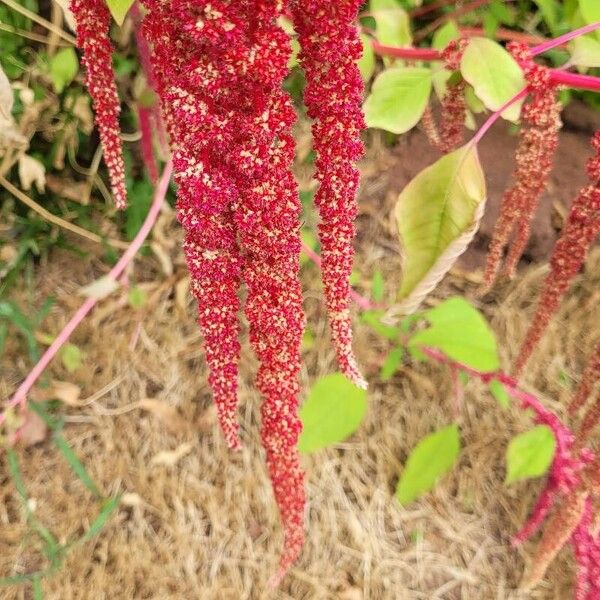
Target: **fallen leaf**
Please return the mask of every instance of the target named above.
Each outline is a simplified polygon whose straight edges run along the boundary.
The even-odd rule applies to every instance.
[[[24,447],[29,447],[42,442],[46,439],[48,432],[48,427],[41,417],[36,413],[32,411],[28,411],[25,415],[25,422],[19,431],[18,440]]]
[[[149,398],[146,398],[137,403],[140,408],[149,412],[160,421],[167,429],[173,433],[181,433],[189,430],[189,423],[182,417],[174,406],[170,405],[163,401]]]
[[[190,278],[186,276],[178,281],[175,285],[175,296],[176,306],[181,314],[186,314],[188,305],[190,300]]]
[[[34,388],[30,394],[33,400],[37,402],[45,402],[51,400],[58,400],[69,406],[80,406],[79,400],[81,393],[81,388],[74,383],[56,380],[52,380],[49,386],[45,388]]]
[[[117,281],[111,277],[107,275],[79,289],[79,294],[90,298],[94,298],[98,300],[104,299],[120,287]]]
[[[38,192],[43,193],[45,189],[46,178],[45,177],[45,167],[40,161],[28,155],[24,154],[19,158],[18,168],[18,172],[21,183],[24,190],[30,190],[33,183],[34,184]]]
[[[161,267],[165,275],[170,276],[173,274],[173,264],[171,259],[168,253],[162,246],[155,242],[154,242],[149,245],[161,264]]]
[[[74,32],[76,31],[76,21],[74,16],[69,7],[70,5],[70,0],[55,0],[56,4],[60,6],[64,14],[65,20],[70,29]]]
[[[121,504],[125,506],[136,507],[140,506],[144,504],[144,500],[138,494],[134,493],[124,493],[121,497]]]
[[[191,443],[187,442],[182,444],[176,449],[172,451],[162,451],[157,454],[151,459],[150,464],[152,466],[159,466],[174,467],[178,461],[190,453],[193,447]]]
[[[11,113],[14,101],[13,91],[9,80],[2,68],[0,66],[0,115],[4,120],[9,121],[11,120]]]

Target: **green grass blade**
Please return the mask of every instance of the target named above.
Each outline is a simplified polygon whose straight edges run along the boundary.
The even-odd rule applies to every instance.
[[[43,600],[43,592],[42,588],[40,575],[36,574],[33,578],[33,600]]]
[[[95,483],[87,471],[82,463],[75,454],[61,433],[57,432],[53,434],[54,443],[65,459],[75,474],[92,494],[100,500],[103,496]]]
[[[121,495],[118,495],[105,501],[100,512],[90,527],[76,542],[76,544],[88,541],[94,537],[103,529],[107,522],[119,505],[121,499]]]

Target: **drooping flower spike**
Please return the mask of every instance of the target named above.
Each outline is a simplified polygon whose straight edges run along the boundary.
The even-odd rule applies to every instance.
[[[545,331],[552,317],[558,309],[561,301],[584,262],[591,246],[600,233],[600,131],[592,137],[592,145],[596,153],[588,162],[587,167],[588,175],[592,183],[584,187],[575,198],[560,237],[555,246],[550,262],[550,271],[544,283],[533,320],[522,345],[514,367],[514,375],[519,375]]]
[[[465,96],[466,84],[460,73],[460,62],[465,49],[468,43],[466,39],[452,40],[441,54],[447,68],[454,74],[448,80],[445,93],[441,100],[440,123],[439,130],[429,104],[423,114],[421,122],[425,133],[430,143],[442,152],[447,153],[456,149],[462,144],[467,105]]]
[[[300,239],[300,205],[296,184],[290,168],[295,152],[291,128],[296,116],[288,96],[281,89],[291,51],[289,38],[276,22],[284,7],[278,0],[210,1],[175,0],[169,4],[156,0],[144,0],[149,11],[144,28],[153,46],[153,65],[174,154],[179,189],[178,215],[186,231],[185,247],[194,290],[199,303],[199,320],[204,336],[211,383],[222,427],[231,446],[238,447],[236,408],[237,361],[239,357],[238,328],[238,287],[242,278],[248,289],[245,310],[250,327],[250,341],[260,361],[256,384],[264,396],[261,433],[267,456],[267,463],[284,528],[285,544],[274,584],[283,577],[300,552],[304,541],[304,478],[296,446],[301,426],[297,414],[299,388],[300,348],[304,325],[299,269]]]
[[[322,276],[333,343],[341,371],[358,386],[365,388],[367,384],[360,372],[352,348],[352,329],[350,313],[350,291],[349,278],[352,272],[354,252],[355,221],[358,210],[356,200],[360,175],[354,163],[363,155],[364,149],[359,135],[365,126],[362,110],[363,81],[356,63],[362,52],[356,21],[361,0],[291,0],[294,23],[301,49],[299,59],[306,76],[305,102],[309,115],[314,121],[312,130],[316,155],[316,176],[319,186],[315,196],[315,202],[320,214],[319,234],[321,246]]]
[[[281,88],[287,74],[291,48],[290,38],[276,22],[285,7],[279,0],[253,0],[247,3],[252,10],[247,20],[250,43],[244,60],[247,65],[238,84],[242,93],[252,101],[239,125],[241,146],[237,155],[232,156],[240,194],[234,217],[244,258],[243,278],[248,291],[245,309],[250,328],[250,341],[260,364],[255,384],[263,396],[261,437],[266,452],[267,464],[284,530],[284,547],[278,570],[270,583],[275,587],[296,560],[304,544],[304,511],[305,507],[304,474],[301,468],[297,446],[301,425],[298,415],[299,391],[300,351],[305,322],[302,303],[302,291],[299,276],[301,206],[297,186],[291,168],[295,153],[295,144],[291,129],[296,117],[290,98]]]
[[[587,401],[594,386],[600,379],[600,342],[593,351],[586,365],[581,377],[581,381],[569,405],[569,412],[573,413],[579,409]]]
[[[178,188],[177,215],[185,230],[184,250],[191,275],[191,288],[198,302],[198,320],[203,336],[211,386],[220,424],[230,448],[239,448],[237,413],[237,385],[240,348],[238,339],[240,302],[238,296],[242,265],[233,218],[233,208],[238,200],[239,192],[227,162],[228,152],[233,149],[237,119],[225,109],[225,101],[236,102],[231,96],[236,94],[235,79],[230,76],[246,38],[241,30],[226,31],[228,19],[211,12],[209,3],[176,1],[167,3],[157,0],[144,0],[148,12],[144,21],[144,32],[152,46],[152,67],[172,148]],[[205,36],[201,37],[195,34],[193,23],[200,22],[206,16]]]
[[[465,49],[468,44],[466,39],[451,41],[442,53],[442,57],[449,69],[456,74],[459,80],[455,81],[451,78],[448,82],[446,91],[442,99],[441,113],[440,140],[439,147],[442,152],[447,153],[456,149],[462,144],[466,111],[466,100],[465,95],[466,83],[460,74],[460,62]]]
[[[506,274],[512,277],[529,239],[532,220],[542,195],[547,185],[558,143],[558,134],[562,124],[560,118],[561,106],[557,97],[556,86],[551,83],[548,69],[535,63],[528,47],[521,44],[511,43],[509,48],[524,70],[527,81],[531,90],[531,98],[522,110],[522,125],[519,131],[519,143],[516,155],[516,168],[513,175],[514,183],[505,193],[503,197],[499,217],[495,225],[484,274],[484,283],[480,293],[485,294],[491,289],[499,270],[503,254],[514,229],[516,233],[509,250],[505,265]]]
[[[125,180],[125,172],[119,124],[120,105],[112,62],[112,53],[113,49],[109,36],[111,16],[105,0],[72,0],[70,6],[76,21],[77,43],[83,54],[82,61],[85,67],[85,82],[93,102],[95,117],[103,150],[104,160],[108,170],[112,191],[117,208],[124,209],[127,203]]]

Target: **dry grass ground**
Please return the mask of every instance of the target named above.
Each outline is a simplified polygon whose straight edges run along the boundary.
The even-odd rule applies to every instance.
[[[155,257],[137,262],[131,277],[147,287],[149,301],[139,312],[129,308],[122,291],[103,302],[72,338],[85,353],[84,366],[71,375],[54,363],[50,376],[76,383],[82,390],[80,405],[66,407],[65,436],[105,493],[122,492],[126,496],[116,515],[99,536],[70,556],[63,569],[43,586],[47,598],[58,600],[149,599],[253,600],[257,599],[416,600],[569,599],[573,568],[568,550],[561,553],[542,585],[528,595],[515,591],[532,545],[513,550],[509,540],[525,518],[542,484],[538,481],[504,487],[504,454],[509,438],[528,427],[528,418],[515,408],[503,411],[476,381],[468,385],[464,410],[460,417],[463,449],[458,467],[427,496],[403,509],[392,494],[407,453],[421,436],[454,419],[449,380],[443,367],[407,364],[388,384],[378,382],[377,372],[388,347],[365,327],[357,324],[356,350],[371,380],[369,413],[359,432],[344,444],[304,459],[308,483],[308,542],[302,557],[279,590],[269,595],[264,586],[275,567],[282,537],[257,435],[258,396],[251,384],[255,364],[247,349],[243,357],[241,389],[244,450],[236,455],[228,452],[216,428],[193,306],[186,293],[185,271],[178,255],[173,217],[164,215],[154,240],[163,251],[163,268]],[[600,256],[596,252],[528,368],[525,384],[561,415],[570,393],[569,379],[576,381],[597,325],[600,275]],[[48,441],[19,451],[25,479],[40,519],[64,539],[86,529],[99,507]],[[528,323],[544,268],[535,265],[514,283],[500,285],[495,297],[478,304],[490,317],[508,367]],[[76,290],[102,273],[99,259],[82,260],[58,250],[39,268],[33,295],[38,302],[51,292],[59,299],[49,318],[49,334],[57,332],[80,301]],[[25,523],[16,493],[7,473],[5,456],[0,454],[0,574],[32,571],[39,563],[39,553]],[[391,289],[398,277],[398,256],[391,233],[386,202],[377,208],[367,202],[361,232],[358,263],[366,281],[374,266],[381,268]],[[334,369],[315,266],[303,266],[308,320],[316,342],[305,351],[302,381],[306,389],[315,378]],[[15,340],[9,343],[10,364],[3,364],[0,397],[8,396],[27,369]],[[456,293],[472,294],[475,284],[458,271],[447,279],[431,301]],[[175,409],[167,413],[141,409],[137,403],[148,397]],[[24,588],[0,589],[1,599],[27,598]],[[375,171],[366,173],[365,195],[377,184]]]

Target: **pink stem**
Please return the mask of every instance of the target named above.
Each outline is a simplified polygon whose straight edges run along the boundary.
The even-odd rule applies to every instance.
[[[482,372],[457,361],[452,360],[442,352],[436,349],[427,347],[424,347],[419,349],[426,355],[440,363],[455,367],[476,378],[487,384],[494,380],[498,381],[506,387],[507,391],[512,397],[521,402],[524,408],[531,408],[539,415],[543,415],[551,421],[559,423],[558,417],[546,409],[537,397],[530,393],[523,390],[519,387],[518,381],[507,374],[500,371]]]
[[[381,56],[387,56],[397,58],[431,61],[436,60],[441,60],[441,53],[435,49],[404,47],[397,47],[380,44],[377,40],[372,40],[372,46],[375,53]]]
[[[534,47],[531,51],[534,56],[538,55],[556,47],[560,46],[575,38],[600,29],[600,22],[596,22],[577,29],[572,31]]]
[[[506,102],[486,120],[472,139],[470,143],[473,145],[477,145],[492,126],[500,117],[505,110],[523,98],[528,94],[528,87],[521,89],[521,91]]]
[[[357,293],[354,289],[350,289],[350,296],[362,310],[371,310],[377,307],[369,300],[369,299]],[[321,266],[321,259],[319,255],[311,248],[302,241],[302,246],[303,250],[307,257],[311,260],[320,268]]]
[[[593,91],[600,91],[600,78],[595,76],[583,75],[569,72],[558,69],[551,69],[551,80],[557,84],[565,85],[571,88],[578,88]]]
[[[98,302],[98,298],[90,297],[85,301],[58,335],[19,387],[0,415],[0,425],[6,420],[6,411],[17,406],[23,407],[26,402],[27,395],[35,383],[61,348],[68,340],[75,329]],[[159,213],[162,204],[165,198],[172,172],[172,162],[169,162],[165,167],[154,195],[153,201],[145,221],[134,239],[115,266],[110,271],[107,276],[117,282],[121,274],[133,259],[149,234]]]

